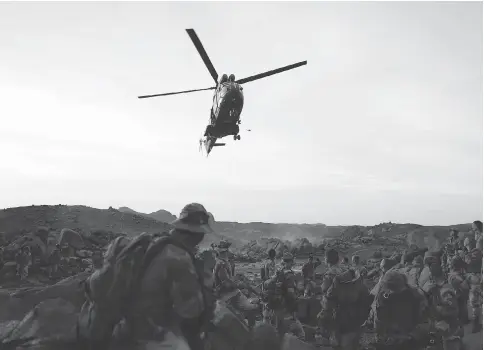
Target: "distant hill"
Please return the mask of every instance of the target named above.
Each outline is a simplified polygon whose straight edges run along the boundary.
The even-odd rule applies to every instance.
[[[134,210],[128,207],[120,207],[118,210],[121,212],[135,214],[140,215],[146,217],[152,218],[159,221],[169,223],[176,219],[176,216],[172,214],[168,211],[162,209],[152,213],[148,214],[134,211]]]
[[[123,232],[129,235],[134,235],[144,232],[166,232],[172,228],[169,223],[177,217],[164,209],[149,214],[141,213],[127,207],[103,209],[98,209],[85,206],[72,206],[58,205],[54,206],[42,205],[4,209],[0,211],[0,233],[11,235],[33,231],[40,226],[45,226],[51,231],[59,232],[63,228],[68,228],[87,233],[99,230],[114,232]],[[471,224],[467,224],[448,226],[433,226],[429,227],[413,224],[404,224],[384,223],[369,227],[361,226],[329,226],[322,224],[277,224],[257,222],[245,223],[214,221],[211,215],[211,224],[215,232],[204,239],[204,246],[224,238],[229,240],[236,246],[265,237],[272,237],[290,241],[306,237],[312,243],[320,242],[324,239],[343,237],[350,239],[360,236],[375,236],[382,235],[390,237],[405,235],[409,244],[414,243],[418,245],[436,245],[448,236],[449,228],[454,227],[464,233],[470,231]]]

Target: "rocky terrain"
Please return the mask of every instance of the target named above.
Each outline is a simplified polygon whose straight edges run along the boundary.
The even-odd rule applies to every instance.
[[[80,283],[94,269],[94,252],[102,252],[108,243],[120,235],[134,236],[142,232],[162,234],[170,230],[170,222],[177,217],[163,209],[150,214],[139,213],[125,207],[118,209],[97,209],[84,206],[44,205],[4,209],[0,211],[0,244],[4,249],[4,264],[0,272],[0,337],[4,342],[15,341],[34,332],[46,338],[65,336],[71,340],[75,316],[83,302],[83,291]],[[237,265],[239,277],[256,289],[260,281],[259,271],[268,249],[275,248],[279,256],[287,249],[297,256],[296,270],[300,270],[302,263],[310,252],[320,257],[327,248],[334,247],[345,257],[358,252],[369,270],[376,268],[382,257],[391,257],[397,262],[399,258],[398,253],[411,247],[426,247],[431,250],[437,249],[448,235],[449,227],[433,226],[429,227],[413,224],[382,223],[372,227],[358,226],[327,226],[323,224],[284,224],[217,222],[212,215],[211,224],[215,231],[215,235],[206,235],[202,249],[223,239],[230,240]],[[15,275],[14,253],[23,245],[30,245],[35,263],[27,279],[20,282]],[[48,274],[48,256],[57,243],[65,244],[70,249],[55,277]],[[470,223],[452,226],[459,229],[463,238],[470,229]],[[316,272],[320,273],[325,269],[323,264]],[[59,324],[51,328],[46,324]]]

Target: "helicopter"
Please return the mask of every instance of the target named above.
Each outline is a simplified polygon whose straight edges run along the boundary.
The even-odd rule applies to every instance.
[[[202,138],[199,140],[200,150],[204,144],[207,156],[207,158],[214,146],[224,146],[227,144],[217,142],[217,140],[232,135],[234,140],[240,140],[240,127],[241,121],[240,117],[244,103],[243,84],[296,68],[307,64],[307,61],[303,61],[255,75],[236,80],[234,74],[223,74],[219,76],[204,48],[194,29],[185,29],[206,66],[215,83],[213,87],[150,95],[137,96],[140,99],[188,93],[201,91],[214,90],[212,106],[210,112],[209,121]]]

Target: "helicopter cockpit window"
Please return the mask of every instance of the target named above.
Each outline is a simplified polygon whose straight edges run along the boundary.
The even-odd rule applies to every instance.
[[[227,79],[231,82],[235,82],[235,75],[234,74],[230,74],[229,78]]]
[[[220,84],[227,82],[229,79],[227,75],[228,74],[223,74],[220,79]]]

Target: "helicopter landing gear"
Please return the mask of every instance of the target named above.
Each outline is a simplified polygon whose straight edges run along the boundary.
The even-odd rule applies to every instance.
[[[234,140],[240,140],[240,138],[241,140],[240,135],[235,135],[233,136]]]

